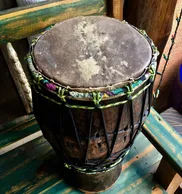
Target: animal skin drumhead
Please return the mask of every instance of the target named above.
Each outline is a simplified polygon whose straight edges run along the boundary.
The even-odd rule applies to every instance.
[[[34,47],[33,54],[34,61],[38,69],[47,77],[65,86],[76,87],[104,87],[126,81],[132,78],[135,78],[141,75],[149,64],[152,56],[152,52],[151,47],[147,40],[134,28],[126,22],[122,22],[112,18],[101,16],[88,16],[86,17],[78,17],[66,20],[57,24],[40,37]]]

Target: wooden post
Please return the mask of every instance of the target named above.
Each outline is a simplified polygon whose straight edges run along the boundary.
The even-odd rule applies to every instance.
[[[174,12],[177,1],[178,0],[134,0],[136,1],[131,0],[127,0],[125,3],[124,15],[124,19],[130,23],[141,29],[144,29],[152,40],[153,40],[155,44],[158,48],[159,52],[162,53],[167,41],[171,31],[173,19]]]
[[[174,193],[178,188],[182,182],[182,180],[181,176],[177,173],[176,172],[167,161],[163,158],[162,159],[156,173],[155,174],[155,178],[162,186],[167,192],[169,194],[174,194]]]
[[[123,11],[124,1],[126,0],[107,0],[107,16],[112,17],[114,18],[122,21],[123,19]]]
[[[113,0],[113,17],[120,20],[123,20],[123,8],[124,0]]]
[[[12,77],[17,88],[19,94],[21,98],[25,108],[26,112],[28,113],[32,112],[32,97],[30,85],[26,76],[23,69],[16,52],[10,42],[9,44],[1,45],[1,50],[2,52],[9,69]]]

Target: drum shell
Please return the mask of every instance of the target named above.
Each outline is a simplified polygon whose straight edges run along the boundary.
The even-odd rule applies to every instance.
[[[90,133],[89,130],[91,110],[88,110],[76,108],[70,109],[63,105],[65,104],[59,105],[43,97],[33,89],[33,105],[35,116],[45,137],[50,143],[59,156],[65,163],[65,161],[80,167],[88,167],[94,169],[96,164],[97,164],[107,158],[107,162],[102,164],[100,169],[107,164],[112,164],[124,150],[130,147],[133,142],[133,138],[137,133],[141,126],[140,122],[143,123],[148,115],[150,106],[149,99],[149,91],[152,86],[131,101],[132,105],[132,111],[128,102],[122,105],[115,106],[101,110],[97,107],[92,113],[92,125]],[[108,148],[105,133],[104,124],[106,131],[110,149],[113,142],[114,135],[116,132],[116,128],[118,128],[118,134],[109,158],[108,155]],[[74,118],[76,128],[82,150],[81,151],[76,136],[73,121],[71,120]],[[123,100],[127,97],[117,97],[110,101],[114,102],[119,100]],[[133,115],[134,126],[134,130],[132,130],[132,126],[131,115]],[[141,85],[134,93],[133,95],[142,89]],[[72,103],[84,103],[75,99]],[[86,102],[87,105],[92,104],[92,102]],[[72,114],[73,118],[70,115],[69,110]],[[108,103],[106,100],[104,104]],[[103,124],[103,117],[105,121]],[[142,112],[143,105],[144,107]]]
[[[39,124],[44,136],[52,146],[61,160],[64,171],[65,180],[70,180],[71,184],[83,191],[94,192],[98,192],[109,188],[117,179],[120,174],[122,161],[130,149],[150,110],[152,95],[152,88],[156,67],[157,50],[144,31],[135,28],[124,22],[121,29],[112,27],[112,19],[110,29],[107,21],[103,24],[106,28],[104,31],[100,21],[96,27],[94,18],[85,23],[84,18],[77,18],[74,22],[69,24],[70,19],[64,29],[62,25],[59,29],[59,24],[54,27],[50,31],[45,33],[32,44],[30,54],[27,58],[32,78],[33,102],[33,107],[36,118]],[[73,27],[77,19],[81,23],[77,26]],[[103,17],[98,20],[105,20],[107,18]]]

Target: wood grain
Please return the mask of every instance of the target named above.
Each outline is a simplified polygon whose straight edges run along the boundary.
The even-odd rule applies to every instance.
[[[136,26],[141,29],[143,29],[147,32],[149,36],[154,42],[158,48],[159,52],[162,53],[165,45],[166,45],[167,40],[171,31],[173,19],[174,12],[177,0],[144,0],[146,1],[140,0],[135,1],[131,0],[127,0],[126,3],[124,11],[124,19],[125,19],[130,23]]]
[[[45,29],[49,26],[58,22],[69,18],[78,16],[83,15],[102,15],[106,13],[105,4],[105,0],[65,0],[61,1],[52,3],[41,3],[14,9],[9,10],[0,12],[0,43],[4,43],[20,39],[36,34]]]
[[[182,181],[182,179],[179,175],[179,174],[175,172],[175,171],[163,157],[158,168],[155,174],[156,181],[157,179],[158,181],[163,187],[167,192],[168,194],[172,194],[175,193],[175,192],[179,186]]]
[[[106,2],[107,7],[106,5],[107,9],[107,16],[115,18],[119,20],[123,20],[123,12],[124,4],[124,0],[108,0],[106,1],[107,3]]]
[[[124,0],[113,0],[113,17],[122,21],[123,19],[123,10]]]

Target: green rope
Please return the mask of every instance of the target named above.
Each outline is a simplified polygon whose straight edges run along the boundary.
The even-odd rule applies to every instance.
[[[131,100],[135,99],[137,97],[151,85],[150,83],[148,84],[141,90],[133,96],[132,95]]]
[[[153,81],[154,81],[155,75],[155,69],[151,66],[149,70],[149,72],[151,75],[150,76],[150,80]]]
[[[108,104],[109,105],[100,106],[99,109],[103,109],[112,107],[116,106],[127,103],[129,101],[127,100],[123,101],[122,101],[114,103]]]
[[[63,88],[59,87],[58,90],[58,97],[62,100],[60,101],[66,102],[66,96],[64,94],[66,90],[67,89]]]
[[[100,101],[102,100],[102,96],[101,96],[100,92],[92,92],[93,97],[93,101],[96,106],[99,107],[100,105]]]
[[[42,79],[43,81],[43,77],[39,75],[37,78],[38,87],[41,91],[40,82]]]
[[[71,105],[66,103],[65,106],[69,108],[81,109],[85,109],[92,110],[96,108],[96,107],[80,106],[81,105]],[[100,108],[100,107],[99,106],[99,108]]]
[[[73,168],[80,172],[84,173],[88,173],[93,174],[99,171],[93,169],[89,169],[89,170],[85,168],[80,168],[76,166],[74,166],[65,162],[64,165],[66,168],[71,169]],[[103,171],[101,172],[107,172],[109,171],[123,160],[129,152],[131,148],[129,147],[128,149],[123,156],[116,161],[112,164],[111,164],[107,167],[103,167]]]
[[[127,94],[126,92],[128,99],[131,98],[131,94],[132,94],[134,90],[133,89],[132,84],[128,84],[130,85],[125,86],[127,90]]]

